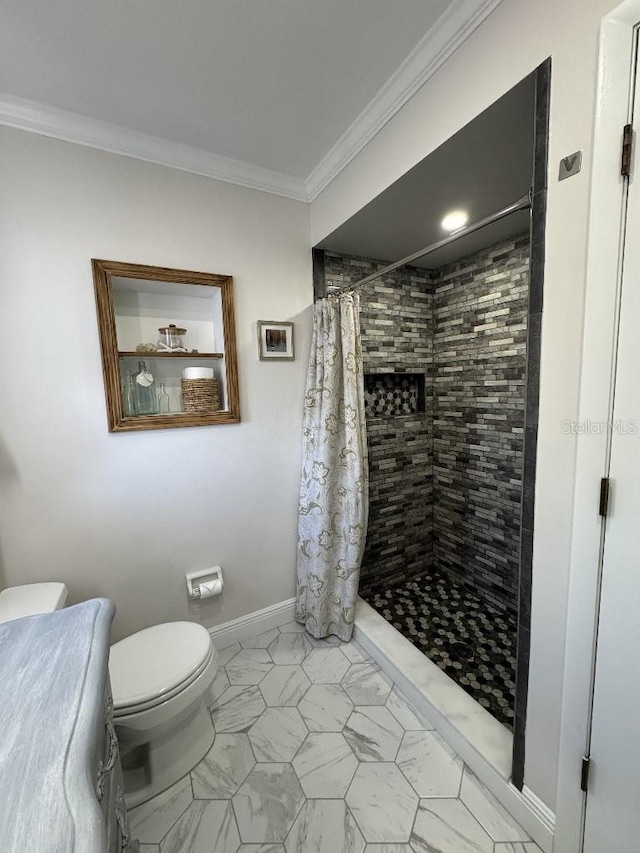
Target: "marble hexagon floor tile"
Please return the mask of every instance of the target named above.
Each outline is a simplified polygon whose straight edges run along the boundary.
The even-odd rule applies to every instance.
[[[303,633],[289,633],[280,635],[268,647],[269,653],[274,663],[281,665],[286,665],[301,664],[313,648],[311,644]]]
[[[367,842],[375,843],[405,842],[409,841],[419,800],[415,793],[394,763],[377,762],[360,765],[347,792],[346,801],[356,820]]]
[[[290,762],[307,736],[308,731],[298,710],[293,707],[268,707],[249,731],[249,737],[256,759],[260,762]]]
[[[194,801],[174,826],[160,845],[160,853],[210,853],[214,850],[218,853],[236,853],[240,842],[237,826],[230,801]]]
[[[280,632],[278,628],[276,628],[257,635],[241,642],[241,646],[243,649],[254,648],[266,648],[275,640],[280,636]]]
[[[362,762],[388,761],[394,761],[405,733],[397,721],[386,708],[377,706],[364,707],[357,707],[349,718],[343,731],[344,735],[356,756]]]
[[[291,765],[281,763],[257,764],[232,800],[242,843],[283,842],[287,835],[305,800],[301,786]]]
[[[493,841],[459,799],[428,799],[420,801],[410,842],[415,853],[432,853],[436,850],[440,853],[493,853]]]
[[[217,650],[219,662],[219,666],[225,666],[241,649],[240,643],[236,643],[226,647],[222,649]]]
[[[299,703],[298,708],[309,730],[313,732],[341,732],[354,708],[353,703],[340,685],[334,684],[320,684],[311,686]]]
[[[330,646],[340,646],[344,645],[342,641],[338,637],[334,635],[330,635],[324,638],[316,638],[309,634],[307,634],[309,640],[314,647],[323,648]]]
[[[351,663],[361,663],[368,662],[369,658],[360,646],[354,641],[341,644],[340,648],[343,653]]]
[[[225,667],[231,685],[257,685],[273,667],[273,662],[267,650],[260,648],[241,649]]]
[[[265,702],[270,706],[296,706],[311,685],[311,683],[300,665],[275,666],[261,682],[259,686]]]
[[[351,664],[342,681],[342,685],[352,700],[357,705],[384,705],[387,700],[393,686],[391,680],[372,662]]]
[[[362,853],[366,843],[352,815],[346,807],[344,800],[325,800],[311,799],[306,801],[295,822],[286,840],[285,845],[287,853]]]
[[[437,736],[427,718],[396,688],[357,644],[312,639],[298,623],[293,622],[219,651],[220,668],[212,690],[211,713],[216,735],[212,748],[196,768],[168,790],[130,812],[132,835],[141,841],[141,853],[289,853],[517,853],[542,853],[523,831]]]
[[[468,768],[465,768],[459,797],[462,801],[495,842],[526,842],[530,840],[529,836],[494,798],[491,794],[471,772]]]
[[[314,733],[309,735],[300,748],[293,762],[294,769],[299,779],[306,797],[334,799],[344,797],[357,768],[358,762],[344,736],[338,733]]]
[[[129,812],[129,820],[132,837],[143,843],[155,844],[160,842],[193,801],[190,777],[186,776],[168,789],[147,802],[135,808]]]
[[[225,733],[246,731],[251,727],[267,707],[258,686],[243,687],[234,685],[226,690],[211,710],[213,724],[215,731]]]
[[[416,792],[421,798],[434,797],[458,797],[462,780],[463,764],[461,760],[442,740],[434,731],[412,731],[405,734],[396,758],[396,763]]]
[[[327,647],[325,648],[314,648],[304,661],[303,668],[310,679],[313,683],[339,683],[349,668],[350,664],[348,660],[338,647]]]
[[[423,730],[430,730],[434,728],[426,716],[414,707],[410,701],[394,686],[391,691],[386,701],[385,706],[393,715],[406,731]]]
[[[191,773],[193,792],[195,799],[229,799],[234,795],[256,762],[248,736],[242,733],[231,733],[227,734],[217,734],[212,747],[207,754]]]
[[[295,621],[291,621],[280,627],[280,632],[284,634],[287,633],[306,633],[305,627],[301,624]]]
[[[214,701],[221,697],[224,692],[230,685],[230,684],[225,667],[221,666],[216,674],[210,690],[210,695],[214,697]]]

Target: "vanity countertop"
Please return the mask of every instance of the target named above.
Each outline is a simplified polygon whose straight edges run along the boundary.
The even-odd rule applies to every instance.
[[[95,599],[66,609],[0,624],[0,852],[10,853],[92,853],[107,850],[105,822],[96,794],[96,733],[104,728],[104,693],[109,651],[109,634],[115,606],[106,599]]]

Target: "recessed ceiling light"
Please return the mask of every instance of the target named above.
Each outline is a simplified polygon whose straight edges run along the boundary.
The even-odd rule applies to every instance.
[[[466,225],[468,221],[468,214],[464,211],[460,210],[456,210],[448,213],[441,221],[441,226],[444,231],[451,233],[458,230]]]

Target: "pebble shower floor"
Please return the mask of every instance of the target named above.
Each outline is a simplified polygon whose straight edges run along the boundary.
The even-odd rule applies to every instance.
[[[369,604],[506,727],[512,728],[514,713],[517,624],[514,616],[489,605],[472,592],[446,575],[431,571],[416,577],[403,585],[365,595]]]

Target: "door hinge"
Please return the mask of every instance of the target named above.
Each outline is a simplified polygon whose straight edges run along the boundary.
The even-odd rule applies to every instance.
[[[609,504],[610,481],[608,477],[602,477],[600,483],[599,508],[599,515],[602,517],[607,517]]]
[[[590,772],[591,760],[590,756],[585,756],[582,758],[581,769],[581,779],[580,786],[582,791],[586,793],[588,789],[589,777]]]
[[[631,164],[633,145],[633,128],[631,124],[627,124],[623,129],[622,142],[621,165],[621,176],[630,176],[631,170]]]

